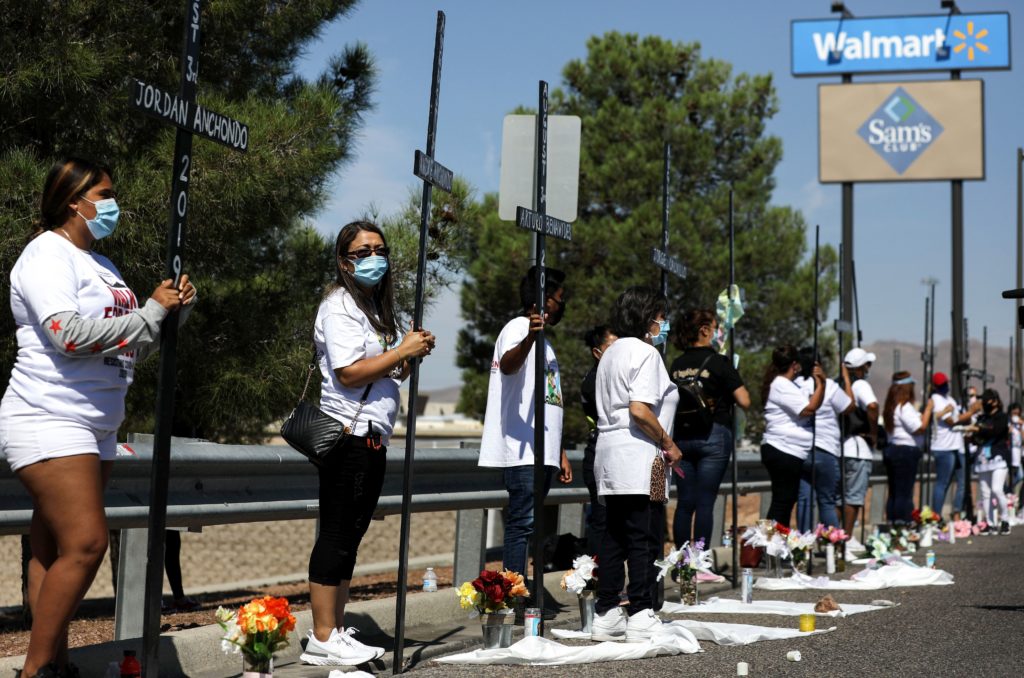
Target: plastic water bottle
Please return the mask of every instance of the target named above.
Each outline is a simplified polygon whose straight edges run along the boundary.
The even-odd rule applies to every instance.
[[[438,588],[437,577],[432,567],[428,567],[423,577],[423,592],[437,592]]]

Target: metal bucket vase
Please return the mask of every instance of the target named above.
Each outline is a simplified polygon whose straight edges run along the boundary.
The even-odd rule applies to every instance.
[[[595,614],[596,592],[591,590],[585,590],[578,594],[578,599],[581,623],[581,632],[591,634]]]
[[[485,613],[480,615],[483,644],[483,649],[495,649],[511,647],[512,639],[512,631],[515,618],[513,610],[509,609],[493,613]]]

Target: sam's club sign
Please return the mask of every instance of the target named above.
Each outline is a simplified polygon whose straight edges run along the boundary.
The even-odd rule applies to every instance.
[[[811,20],[798,20],[791,23],[791,54],[793,75],[804,76],[855,73],[872,73],[947,70],[986,70],[1011,68],[1009,13],[970,14]]]

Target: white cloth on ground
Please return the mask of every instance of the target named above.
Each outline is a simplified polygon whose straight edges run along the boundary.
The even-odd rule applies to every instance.
[[[903,565],[886,565],[877,569],[866,569],[854,575],[851,579],[831,581],[826,577],[812,577],[801,575],[777,579],[773,578],[758,578],[753,588],[765,590],[875,590],[903,586],[951,585],[955,582],[951,574],[944,570],[914,567]]]
[[[667,624],[657,630],[648,641],[635,643],[619,642],[608,642],[579,646],[568,646],[549,639],[537,636],[526,637],[507,648],[486,650],[482,649],[438,658],[434,660],[441,663],[466,664],[562,665],[640,659],[663,655],[692,654],[702,651],[694,634],[681,626]]]
[[[747,604],[735,599],[724,599],[717,597],[712,597],[696,606],[685,606],[679,603],[666,601],[659,612],[666,614],[767,614],[790,616],[797,616],[803,614],[813,614],[830,617],[842,617],[886,608],[869,605],[842,603],[841,610],[818,613],[814,612],[814,603],[763,600]]]
[[[783,628],[752,625],[694,620],[675,620],[667,624],[688,630],[699,640],[713,642],[722,646],[740,646],[762,641],[788,639],[813,634],[794,628]],[[551,635],[566,639],[588,639],[591,635],[581,631],[553,629]],[[833,631],[836,627],[818,630],[812,633],[823,633]]]

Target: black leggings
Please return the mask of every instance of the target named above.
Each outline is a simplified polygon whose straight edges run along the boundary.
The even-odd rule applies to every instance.
[[[766,517],[788,527],[790,523],[791,515],[799,494],[799,487],[803,466],[803,460],[795,456],[782,451],[768,444],[761,444],[761,455],[762,461],[768,472],[771,484],[771,504]]]
[[[381,494],[386,466],[386,448],[372,449],[365,438],[350,438],[345,446],[333,449],[319,469],[319,508],[320,530],[309,560],[309,582],[328,586],[338,586],[341,582],[352,578],[358,547],[368,528]]]

